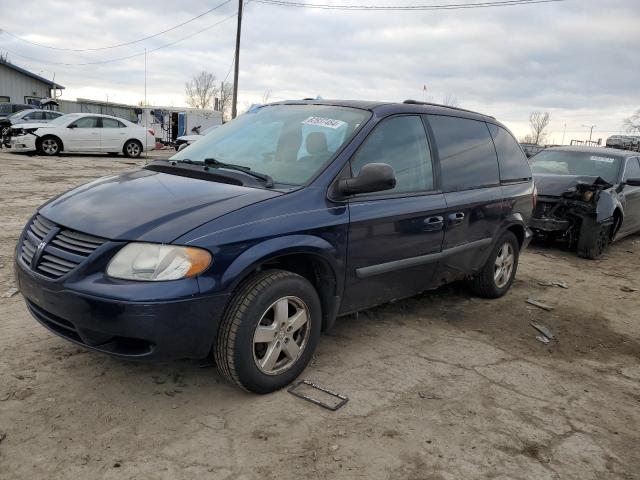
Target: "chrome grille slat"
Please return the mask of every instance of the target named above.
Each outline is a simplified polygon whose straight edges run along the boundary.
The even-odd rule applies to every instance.
[[[34,269],[38,273],[52,279],[57,279],[70,272],[77,267],[98,248],[105,243],[107,239],[96,237],[80,232],[64,228],[38,214],[32,221],[26,230],[22,243],[20,253],[21,260],[27,267],[31,268],[31,263],[37,251],[39,244],[47,237],[53,235],[52,229],[56,233],[48,242],[41,257],[37,260],[38,264]]]

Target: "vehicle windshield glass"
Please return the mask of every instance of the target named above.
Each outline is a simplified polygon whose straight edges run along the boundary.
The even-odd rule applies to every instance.
[[[13,119],[20,118],[24,115],[34,110],[30,109],[26,109],[28,110],[22,110],[18,112],[16,112],[8,116],[8,118]]]
[[[197,142],[173,156],[170,160],[180,160],[189,159],[195,162],[202,162],[206,159],[214,159],[221,162],[248,167],[253,171],[271,176],[276,184],[303,185],[326,165],[336,152],[341,149],[370,117],[370,112],[346,107],[311,105],[273,105],[252,110],[219,127]]]
[[[581,152],[554,150],[544,150],[531,158],[532,163],[531,167],[534,174],[572,175],[581,176],[598,176],[610,183],[615,184],[617,180],[620,164],[620,159],[605,153]]]

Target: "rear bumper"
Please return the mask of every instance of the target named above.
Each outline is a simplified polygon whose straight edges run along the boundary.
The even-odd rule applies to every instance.
[[[230,295],[197,296],[187,299],[146,302],[136,302],[117,300],[84,294],[67,289],[62,285],[44,281],[16,264],[16,275],[19,288],[30,312],[37,321],[54,333],[70,341],[88,348],[120,357],[136,360],[183,358],[203,358],[211,351],[220,319]]]

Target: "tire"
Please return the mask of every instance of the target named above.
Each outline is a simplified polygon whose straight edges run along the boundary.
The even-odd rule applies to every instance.
[[[310,361],[319,341],[321,329],[321,305],[317,292],[308,280],[291,272],[280,270],[269,270],[252,276],[239,287],[231,300],[220,325],[214,349],[215,360],[219,371],[228,381],[248,391],[260,394],[270,393],[288,385],[300,375]],[[306,323],[301,323],[306,316]]]
[[[478,295],[485,298],[498,298],[504,295],[511,287],[516,275],[519,257],[519,243],[515,235],[511,231],[506,231],[499,239],[496,243],[487,261],[480,271],[470,282],[471,289]]]
[[[142,150],[142,145],[139,141],[135,140],[129,140],[124,144],[123,151],[124,155],[129,158],[137,158],[141,156]]]
[[[62,145],[61,141],[57,138],[52,136],[46,136],[39,140],[38,151],[41,155],[50,156],[58,155],[62,149]]]
[[[610,242],[612,225],[611,223],[600,224],[590,219],[584,219],[580,231],[577,247],[577,253],[579,257],[590,259],[596,259],[600,258],[606,249]]]

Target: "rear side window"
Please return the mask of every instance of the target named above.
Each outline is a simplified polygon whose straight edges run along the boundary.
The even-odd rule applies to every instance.
[[[372,163],[386,163],[393,167],[396,177],[396,187],[383,193],[402,193],[427,191],[433,189],[433,176],[432,163],[425,130],[421,118],[417,116],[401,116],[387,119],[382,121],[367,138],[356,154],[351,163],[353,175],[357,176],[364,165]]]
[[[473,189],[499,184],[499,174],[496,153],[490,133],[485,123],[480,121],[447,116],[429,115],[428,119],[433,131],[438,150],[442,177],[442,191],[447,192]]]
[[[503,181],[526,180],[532,178],[531,170],[527,159],[519,145],[510,133],[503,128],[492,124],[487,124],[492,136],[497,153],[500,173],[500,179]]]

